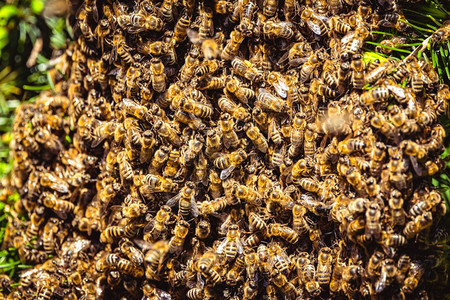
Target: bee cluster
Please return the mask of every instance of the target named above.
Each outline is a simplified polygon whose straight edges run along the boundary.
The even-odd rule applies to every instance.
[[[436,118],[447,110],[450,89],[440,81],[433,67],[414,52],[401,60],[391,58],[367,60],[363,53],[364,42],[377,38],[371,30],[388,26],[405,33],[410,32],[397,1],[357,2],[346,0],[293,1],[289,0],[141,1],[129,2],[84,0],[74,16],[75,43],[60,56],[52,76],[57,94],[45,93],[35,103],[22,105],[17,113],[12,148],[15,157],[12,182],[22,196],[14,209],[28,215],[30,221],[12,220],[3,247],[16,247],[23,261],[37,265],[21,274],[20,286],[13,288],[1,282],[9,298],[68,299],[98,299],[110,297],[126,299],[291,299],[341,297],[354,298],[424,298],[438,296],[448,281],[447,264],[444,258],[448,233],[438,224],[446,209],[442,196],[431,186],[431,176],[444,168],[439,156],[443,149],[444,130]],[[450,37],[448,24],[432,35],[430,43],[438,44]]]

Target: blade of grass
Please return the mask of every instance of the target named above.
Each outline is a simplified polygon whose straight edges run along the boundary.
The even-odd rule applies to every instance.
[[[430,29],[421,27],[413,24],[405,20],[401,19],[399,19],[399,21],[404,23],[420,31],[421,34],[424,35],[423,32],[423,31],[433,33],[434,31]],[[428,24],[424,24],[425,26]]]
[[[417,42],[419,43],[402,44],[397,44],[394,46],[406,47],[410,47],[422,45],[422,42]]]
[[[55,87],[53,81],[51,77],[50,72],[47,71],[46,74],[47,80],[49,84],[50,87],[55,94],[57,93],[55,89]]]
[[[51,88],[49,84],[45,85],[39,86],[23,85],[23,89],[25,90],[32,91],[36,91],[49,90]]]
[[[380,31],[372,31],[370,32],[376,34],[385,35],[394,36],[396,34]]]
[[[440,3],[432,0],[430,2],[435,4],[436,6],[440,8],[441,11],[447,15],[450,15],[450,12],[446,10],[444,6]],[[443,18],[446,16],[444,15],[441,17]]]
[[[369,44],[378,46],[389,49],[393,51],[401,52],[410,54],[412,52],[407,50],[401,49],[400,49],[392,47],[386,45],[382,45],[382,44],[369,41],[366,41],[367,44]]]
[[[442,44],[440,44],[440,51],[441,55],[440,56],[443,63],[444,68],[446,72],[447,78],[448,79],[450,79],[450,75],[449,66],[448,67],[449,62],[444,60],[446,59],[445,58],[449,56],[445,55],[445,53]]]
[[[425,15],[432,20],[438,27],[438,28],[442,26],[442,23],[438,22],[433,16],[428,14],[429,15]]]

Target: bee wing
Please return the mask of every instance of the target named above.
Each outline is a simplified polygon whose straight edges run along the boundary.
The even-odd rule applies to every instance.
[[[65,211],[61,210],[54,210],[54,211],[58,216],[60,218],[64,220],[67,219],[67,213]]]
[[[232,173],[236,167],[236,165],[231,165],[231,166],[221,171],[220,175],[220,179],[222,180],[226,180]]]
[[[50,188],[59,192],[62,193],[66,194],[69,193],[69,185],[62,181],[57,180],[59,181],[54,182],[50,184]]]
[[[400,87],[393,85],[387,85],[388,90],[397,98],[402,99],[406,98],[406,95],[404,89]]]
[[[141,239],[136,239],[138,238],[134,239],[133,240],[133,241],[141,250],[145,252],[149,250],[153,249],[155,244],[154,243],[150,243]]]
[[[143,233],[146,234],[152,231],[154,227],[155,222],[154,218],[153,220],[150,220],[145,226],[143,230]]]
[[[223,253],[228,242],[229,241],[225,238],[219,245],[217,248],[217,249],[216,253],[221,254]]]
[[[380,276],[378,280],[375,284],[375,292],[378,293],[382,292],[384,290],[386,281],[386,272],[382,269]]]
[[[243,252],[243,245],[240,239],[236,241],[237,250],[239,254],[242,254]]]
[[[307,22],[308,27],[316,34],[319,35],[321,35],[322,31],[320,27],[320,26],[309,20]]]
[[[293,67],[297,67],[304,64],[308,59],[308,57],[302,57],[300,58],[294,59],[289,61],[289,65]]]
[[[417,175],[422,176],[423,170],[419,164],[416,157],[415,157],[411,155],[409,157],[414,170],[415,171]]]
[[[155,290],[155,294],[157,298],[155,299],[160,300],[170,300],[172,299],[170,294],[167,292],[156,288]]]
[[[144,263],[144,257],[143,253],[134,247],[131,247],[130,250],[130,258],[133,263],[138,266]]]
[[[199,215],[200,214],[199,211],[197,204],[194,197],[191,197],[191,202],[190,200],[191,206],[191,212],[194,217],[197,218]]]
[[[355,34],[355,33],[356,32],[352,31],[348,33],[341,39],[341,43],[346,44],[353,39],[353,38]]]
[[[107,135],[104,135],[100,136],[96,136],[95,135],[94,140],[91,145],[91,148],[95,148],[101,144],[108,136]]]
[[[193,44],[200,44],[201,40],[201,39],[198,32],[192,29],[187,29],[187,31],[186,32],[189,39]]]
[[[288,51],[284,53],[278,61],[278,63],[277,61],[278,65],[281,65],[286,62],[289,58],[289,51]]]
[[[178,202],[181,197],[181,194],[180,193],[176,195],[168,200],[166,204],[167,205],[170,207],[174,207]]]
[[[274,84],[274,87],[276,91],[280,97],[285,98],[287,97],[287,92],[289,89],[289,88],[284,80],[281,79],[277,82],[279,83]]]

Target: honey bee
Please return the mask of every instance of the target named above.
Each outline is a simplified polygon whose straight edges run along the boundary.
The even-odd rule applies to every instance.
[[[177,150],[171,150],[169,154],[169,155],[166,166],[163,171],[163,176],[166,177],[174,177],[178,173],[179,169],[181,153]]]
[[[257,206],[261,205],[261,195],[255,190],[251,188],[244,185],[237,185],[237,184],[233,186],[233,190],[234,194],[238,199],[242,200],[251,205],[257,205]]]
[[[352,30],[352,27],[341,18],[339,16],[335,16],[335,15],[331,17],[330,17],[328,21],[328,25],[330,29],[330,32],[335,33],[346,34]],[[335,1],[338,2],[340,1]]]
[[[355,89],[360,90],[362,89],[365,83],[365,77],[364,73],[365,65],[361,55],[357,54],[353,54],[351,65],[352,69],[351,80],[352,84]]]
[[[227,96],[232,97],[231,95],[233,95],[240,101],[244,104],[248,104],[248,101],[254,98],[255,98],[255,92],[251,89],[244,87],[242,87],[240,82],[234,77],[227,77],[226,83],[224,91]]]
[[[144,255],[140,250],[136,248],[132,242],[128,239],[126,238],[122,238],[119,243],[120,251],[124,254],[129,258],[131,262],[137,266],[142,265],[144,261]]]
[[[154,41],[150,40],[145,42],[144,41],[140,41],[142,42],[138,44],[137,50],[141,53],[148,55],[159,56],[163,53],[164,49],[164,46],[162,41]]]
[[[163,290],[157,288],[153,285],[152,285],[148,283],[142,287],[143,296],[142,300],[157,300],[168,299],[172,296],[169,293]],[[192,298],[187,297],[190,299]]]
[[[233,286],[237,285],[239,281],[243,281],[244,277],[240,275],[245,266],[244,258],[243,254],[242,256],[238,256],[230,269],[227,273],[226,277],[226,281],[228,285]]]
[[[243,247],[242,242],[240,238],[240,230],[238,225],[234,224],[230,226],[229,227],[226,236],[225,240],[218,245],[217,249],[217,253],[220,254],[224,253],[225,256],[228,261],[232,260],[237,256],[235,255],[239,255],[243,253]]]
[[[67,214],[73,212],[75,206],[72,202],[64,200],[57,199],[57,198],[54,194],[46,192],[45,191],[42,195],[43,199],[42,198],[42,203],[47,207],[52,209],[60,218],[65,219],[67,218]]]
[[[321,291],[320,286],[316,278],[316,275],[314,266],[308,260],[303,267],[301,273],[301,277],[304,284],[306,290],[311,296],[316,297],[320,294]]]
[[[220,76],[208,76],[201,78],[194,78],[191,82],[194,87],[199,90],[216,90],[223,89],[225,86],[226,81],[226,77],[227,76],[224,75]]]
[[[207,238],[209,235],[211,231],[211,224],[206,220],[202,220],[198,222],[195,230],[195,234],[198,238],[203,240]]]
[[[292,229],[288,227],[280,225],[279,223],[273,223],[268,225],[268,234],[271,236],[276,236],[280,237],[293,244],[296,244],[299,238],[298,234]]]
[[[410,266],[408,274],[403,283],[401,290],[405,293],[409,294],[413,292],[417,287],[425,271],[424,267],[421,265],[419,261],[413,261]]]
[[[164,66],[160,59],[158,58],[153,58],[151,61],[150,68],[152,84],[153,89],[159,93],[163,93],[166,89],[166,83],[167,77],[165,73],[164,72]]]
[[[369,83],[371,84],[375,82],[381,78],[387,73],[391,71],[393,67],[392,63],[388,60],[387,60],[383,62],[382,63],[373,65],[373,64],[370,65],[368,70],[367,71],[365,79],[365,83]]]
[[[54,251],[56,247],[55,235],[58,231],[59,229],[58,224],[59,226],[59,221],[55,218],[50,218],[44,227],[43,233],[42,235],[42,239],[44,250],[47,254],[52,254]]]
[[[41,173],[40,176],[39,182],[43,187],[47,187],[60,193],[64,194],[68,194],[70,190],[69,185],[69,184],[60,178],[54,175],[53,173],[45,172],[46,173]],[[49,205],[56,204],[55,202],[49,202],[48,201]]]
[[[161,4],[159,11],[163,19],[167,22],[172,22],[173,20],[173,7],[174,1],[172,0],[164,0]]]
[[[169,248],[168,241],[164,240],[160,240],[155,243],[150,245],[150,249],[146,253],[144,257],[144,261],[146,264],[145,277],[151,280],[157,279],[159,273],[161,269],[164,258],[168,252]]]
[[[200,39],[203,40],[207,39],[208,37],[213,36],[214,32],[213,15],[213,10],[209,7],[202,6],[200,7],[201,15],[201,22],[199,26],[199,29],[198,34]]]
[[[431,210],[442,202],[442,198],[440,194],[437,191],[433,190],[426,195],[424,200],[420,201],[412,206],[409,211],[409,215],[416,217],[425,213]]]
[[[347,231],[349,239],[353,241],[357,241],[358,235],[362,230],[364,230],[366,223],[366,222],[363,218],[359,217],[349,223],[347,227]]]
[[[237,54],[243,40],[244,40],[244,36],[242,32],[236,29],[230,33],[230,38],[227,42],[221,54],[221,58],[224,60],[233,60]]]
[[[376,293],[380,293],[388,286],[392,283],[397,272],[397,267],[396,269],[395,262],[391,259],[385,259],[381,264],[381,270],[380,277],[375,283],[374,288],[375,286],[375,291]]]
[[[314,33],[320,36],[327,34],[329,29],[328,28],[327,23],[323,20],[322,16],[315,13],[312,9],[308,8],[305,8],[301,14],[301,19],[307,23],[309,29]]]
[[[375,251],[370,258],[367,267],[367,272],[370,277],[374,278],[380,275],[380,268],[384,258],[384,254],[382,252],[376,251]]]
[[[361,100],[367,105],[373,105],[373,104],[382,102],[388,99],[390,95],[389,90],[390,89],[382,87],[378,87],[365,92],[361,95]]]
[[[304,206],[297,204],[295,204],[292,209],[293,217],[292,225],[293,229],[298,235],[302,235],[307,233],[308,231],[309,233],[309,225],[305,216],[306,212],[307,214],[307,210]]]
[[[177,44],[181,43],[182,42],[186,39],[187,35],[187,31],[190,25],[191,21],[191,16],[189,15],[185,12],[181,16],[176,23],[174,28],[173,39]]]
[[[272,94],[267,90],[261,87],[258,91],[257,97],[257,101],[254,105],[260,106],[262,109],[271,111],[278,112],[278,113],[286,111],[287,107],[287,105],[285,101],[277,97]]]
[[[219,121],[219,124],[222,134],[223,143],[226,148],[236,148],[239,144],[239,139],[234,129],[234,121],[232,117],[227,113],[224,113]],[[228,166],[223,168],[221,169],[226,169]]]
[[[177,147],[181,147],[182,141],[177,132],[170,124],[160,119],[157,119],[155,123],[153,128],[159,133],[159,135],[163,137],[173,145]]]
[[[185,59],[185,64],[181,67],[180,72],[180,80],[182,83],[186,83],[190,81],[194,74],[197,67],[199,63],[198,56],[199,56],[198,49],[194,47],[188,54]]]
[[[253,24],[251,21],[254,15],[255,9],[257,7],[254,2],[249,2],[242,8],[240,18],[240,23],[236,28],[242,32],[245,36],[249,36],[252,32],[253,28]]]
[[[400,191],[396,190],[398,189],[393,189],[390,194],[389,203],[389,207],[391,208],[392,212],[391,211],[392,222],[393,226],[400,225],[404,225],[405,223],[405,212],[403,208],[403,202],[404,204],[403,196]]]
[[[188,98],[182,98],[180,101],[180,108],[184,111],[189,114],[192,114],[197,117],[202,118],[206,118],[210,117],[213,113],[213,108],[208,105],[198,102]]]
[[[251,64],[251,62],[247,60],[244,60],[236,56],[232,61],[231,64],[235,73],[240,76],[244,77],[245,78],[252,82],[261,82],[263,79],[263,74]]]
[[[230,99],[224,95],[219,98],[218,103],[219,108],[225,113],[229,114],[234,118],[239,121],[248,121],[250,118],[250,113],[243,107],[238,104],[235,103]]]
[[[122,151],[117,154],[117,161],[119,165],[119,171],[122,185],[123,185],[132,181],[133,179],[133,169],[126,155],[125,151]]]
[[[58,153],[64,149],[64,148],[62,144],[56,136],[46,129],[41,127],[39,127],[35,129],[34,137],[39,144],[43,145],[44,148],[52,153]]]
[[[174,231],[174,236],[170,239],[169,244],[169,253],[174,253],[174,252],[178,254],[182,251],[184,242],[186,237],[189,232],[189,223],[183,220],[179,220],[176,225]]]
[[[397,129],[394,125],[387,121],[383,114],[379,113],[374,113],[373,117],[371,119],[371,125],[377,129],[384,135],[389,139],[394,140],[394,141],[398,140],[398,135],[399,133]]]
[[[222,64],[221,62],[216,59],[212,59],[214,60],[209,60],[205,61],[199,66],[195,69],[195,75],[201,77],[213,74],[219,70],[221,68]]]
[[[220,66],[219,61],[215,60],[219,55],[221,50],[218,43],[217,39],[204,39],[202,43],[201,48],[204,59],[203,71],[207,71],[207,73],[213,73],[219,70]],[[197,70],[196,71],[197,76],[201,76],[202,75],[198,75]],[[219,34],[217,34],[217,38],[219,37]],[[201,70],[200,68],[199,71]]]
[[[331,279],[332,266],[333,258],[331,253],[332,253],[331,249],[327,247],[324,247],[319,250],[318,258],[317,273],[318,282],[321,286],[329,284]]]
[[[375,204],[370,204],[366,211],[366,225],[365,234],[367,239],[369,239],[373,236],[377,241],[380,237],[381,231],[381,226],[380,222],[381,212],[378,204],[374,203]]]
[[[383,231],[381,236],[381,240],[379,241],[378,241],[385,249],[385,252],[390,253],[390,249],[388,249],[385,247],[397,247],[395,248],[402,246],[407,243],[405,237],[399,234],[391,233],[387,233]]]
[[[343,60],[347,60],[351,56],[355,54],[360,50],[364,43],[365,39],[369,36],[369,32],[367,28],[363,26],[359,26],[353,32],[349,32],[347,35],[342,38],[341,42],[344,43],[344,50],[342,54],[341,55],[341,59]]]
[[[355,138],[351,139],[347,139],[338,143],[338,151],[342,154],[350,154],[357,151],[361,151],[364,152],[368,146],[362,139]]]
[[[268,149],[268,144],[266,139],[264,135],[260,132],[259,128],[251,123],[247,123],[244,127],[244,129],[242,129],[246,131],[246,134],[249,138],[254,144],[257,149],[263,153],[267,153]]]
[[[431,212],[425,212],[424,214],[416,216],[415,218],[407,223],[406,224],[403,230],[403,233],[407,239],[410,239],[431,226],[433,222],[433,218]]]
[[[190,128],[193,130],[201,130],[205,129],[206,125],[202,122],[202,120],[191,113],[187,113],[181,110],[177,110],[173,116],[176,121],[185,124]]]
[[[198,217],[199,213],[196,201],[195,202],[196,185],[192,182],[188,181],[178,194],[167,201],[166,206],[173,207],[178,201],[179,205],[179,216],[186,218],[191,212],[194,217]]]
[[[300,72],[300,76],[299,81],[300,83],[304,83],[309,80],[312,75],[321,62],[324,58],[322,52],[316,53],[310,54],[310,55],[308,59],[302,66]]]
[[[212,251],[206,251],[197,262],[196,265],[196,269],[202,274],[208,278],[212,282],[216,284],[223,280],[222,279],[219,273],[215,270],[214,266],[216,265],[218,258],[216,254]]]

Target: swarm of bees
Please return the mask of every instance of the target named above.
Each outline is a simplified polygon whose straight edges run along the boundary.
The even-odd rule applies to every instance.
[[[446,132],[436,119],[447,111],[450,91],[430,64],[414,52],[403,59],[366,59],[363,50],[365,42],[376,39],[375,28],[392,27],[405,34],[413,32],[402,20],[401,3],[390,1],[369,2],[348,0],[288,1],[219,0],[211,1],[181,0],[100,1],[86,0],[73,10],[75,43],[60,56],[51,76],[57,93],[44,92],[36,102],[19,107],[14,127],[12,184],[22,196],[13,209],[29,217],[29,221],[12,217],[3,247],[17,247],[22,261],[35,266],[21,273],[19,286],[11,287],[11,279],[2,279],[3,297],[13,299],[244,299],[365,298],[424,299],[438,297],[448,282],[447,263],[444,259],[448,235],[438,222],[447,210],[442,197],[432,186],[430,177],[444,168],[440,157]],[[450,38],[448,23],[432,35],[431,43],[438,44]]]

